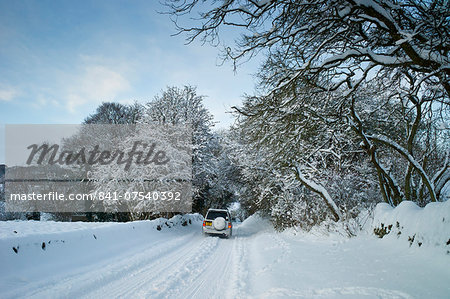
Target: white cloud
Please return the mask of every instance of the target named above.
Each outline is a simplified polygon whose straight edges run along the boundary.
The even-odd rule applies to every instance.
[[[93,103],[91,102],[99,103],[103,101],[117,101],[116,97],[121,93],[130,89],[130,84],[128,80],[117,71],[113,70],[112,68],[100,65],[90,65],[85,67],[80,78],[76,79],[69,88],[66,105],[70,112],[75,112],[77,107],[81,106],[87,103]]]
[[[0,101],[10,101],[15,98],[18,94],[18,91],[13,88],[9,87],[5,87],[7,88],[0,88]]]

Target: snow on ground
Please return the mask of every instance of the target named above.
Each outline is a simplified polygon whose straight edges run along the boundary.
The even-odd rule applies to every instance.
[[[35,298],[70,297],[94,298],[121,297],[176,298],[284,298],[288,297],[303,298],[450,298],[450,256],[442,251],[442,246],[411,246],[406,242],[393,237],[380,239],[372,234],[363,234],[355,238],[299,233],[291,230],[280,233],[275,232],[268,221],[256,215],[235,226],[232,239],[201,236],[201,215],[189,215],[184,217],[178,216],[167,222],[163,219],[125,223],[71,223],[11,221],[0,223],[0,298],[30,297]],[[380,213],[386,216],[396,210]],[[12,247],[19,248],[16,254]],[[425,212],[435,216],[435,212]]]
[[[398,239],[404,241],[409,242],[411,246],[418,246],[442,248],[444,252],[450,253],[450,201],[429,203],[425,208],[421,208],[411,201],[405,201],[395,208],[395,209],[385,203],[378,204],[374,213],[374,220],[372,224],[373,229],[384,230],[380,233],[388,234],[382,238]]]

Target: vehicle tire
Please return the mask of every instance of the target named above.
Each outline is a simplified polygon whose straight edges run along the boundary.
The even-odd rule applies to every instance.
[[[213,224],[214,228],[218,231],[224,230],[226,225],[226,222],[224,218],[222,217],[217,217],[213,222]]]

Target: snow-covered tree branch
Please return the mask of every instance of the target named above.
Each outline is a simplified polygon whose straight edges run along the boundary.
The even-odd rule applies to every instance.
[[[422,203],[436,198],[430,173],[435,173],[442,161],[447,146],[444,141],[448,133],[438,130],[437,122],[448,123],[450,110],[450,59],[449,54],[450,8],[446,1],[388,1],[374,0],[292,1],[256,1],[234,0],[219,2],[211,2],[168,0],[166,4],[180,33],[185,33],[189,42],[197,39],[217,45],[221,28],[235,28],[241,35],[234,46],[226,45],[223,51],[225,59],[231,59],[235,63],[261,53],[267,58],[258,74],[260,99],[249,100],[249,105],[236,109],[248,122],[251,118],[260,119],[263,126],[257,130],[253,142],[273,149],[271,138],[272,131],[266,126],[277,124],[276,128],[284,133],[288,140],[299,140],[308,143],[301,131],[307,128],[288,107],[299,105],[310,111],[309,121],[328,130],[333,128],[337,131],[336,124],[346,119],[362,145],[377,175],[381,194],[386,202],[396,205],[403,200],[416,200]],[[294,157],[288,157],[289,149],[285,141],[273,156],[287,164]],[[368,138],[381,134],[398,143],[404,151],[385,143]],[[188,27],[183,24],[186,14],[192,16]],[[309,89],[309,97],[315,100],[305,101],[304,89]],[[406,158],[407,164],[406,171],[398,169],[403,167],[400,161]],[[267,119],[267,115],[273,115],[276,110],[277,118]],[[354,142],[353,137],[346,135],[348,142]],[[429,192],[422,192],[422,184]],[[276,98],[290,99],[280,101]]]

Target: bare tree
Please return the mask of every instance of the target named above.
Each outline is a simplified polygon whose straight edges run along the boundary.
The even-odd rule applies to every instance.
[[[450,100],[450,60],[449,55],[450,7],[447,1],[332,0],[304,1],[287,0],[273,1],[234,0],[211,2],[194,0],[190,1],[168,0],[166,3],[180,33],[187,33],[188,42],[198,39],[218,45],[221,29],[228,27],[237,29],[241,35],[234,47],[225,46],[223,53],[236,64],[243,59],[249,59],[261,52],[267,57],[259,73],[260,83],[266,94],[266,99],[270,96],[291,95],[301,85],[306,84],[315,91],[327,94],[322,104],[334,109],[336,118],[344,118],[361,141],[361,146],[369,158],[377,174],[382,196],[386,202],[395,205],[403,200],[424,197],[432,201],[438,200],[440,195],[433,178],[439,177],[439,186],[448,181],[448,175],[431,175],[439,166],[427,163],[429,156],[439,148],[441,154],[448,145],[443,138],[449,134],[437,132],[437,121],[448,122]],[[402,157],[407,164],[401,184],[380,156],[388,152]],[[395,114],[397,122],[389,122],[389,130],[379,131],[383,118],[371,123],[369,117],[390,106],[389,114]],[[441,135],[431,148],[419,147],[428,123],[432,124],[430,135]],[[194,18],[195,26],[185,26],[181,23],[185,14],[199,14]],[[448,159],[444,162],[440,154],[440,173],[448,171]],[[367,101],[374,103],[368,111]]]
[[[142,116],[143,106],[137,103],[130,105],[124,105],[119,103],[111,102],[104,102],[99,106],[97,107],[96,112],[88,116],[84,121],[84,123],[89,124],[131,124],[136,123],[138,119]]]
[[[148,123],[156,122],[162,124],[176,125],[190,127],[192,131],[192,152],[193,156],[192,161],[192,179],[194,195],[193,210],[197,212],[203,212],[204,202],[207,201],[207,191],[214,182],[216,157],[213,155],[219,146],[211,130],[214,125],[213,116],[203,104],[205,96],[198,95],[195,87],[186,85],[181,88],[173,86],[165,89],[151,101],[146,104],[146,109],[142,121]]]

